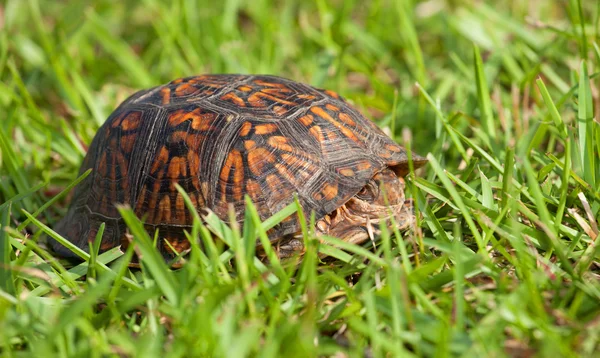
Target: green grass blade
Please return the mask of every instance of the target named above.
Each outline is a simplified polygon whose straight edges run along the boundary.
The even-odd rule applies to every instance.
[[[587,64],[583,60],[580,67],[580,74],[578,94],[578,130],[580,157],[583,173],[582,177],[593,187],[597,187],[595,177],[596,171],[595,167],[596,161],[594,158],[594,126],[598,124],[594,122],[593,109],[593,102],[590,85],[590,82],[587,71]]]
[[[485,252],[485,245],[482,237],[471,216],[470,212],[458,192],[451,183],[446,174],[437,161],[430,153],[427,157],[430,164],[444,185],[444,186],[454,201],[455,205],[461,210],[461,213],[467,222],[473,236],[474,237],[478,247],[481,252]]]
[[[10,216],[11,206],[9,201],[8,205],[4,205],[0,206],[0,289],[11,295],[15,293],[15,287],[13,281],[11,266],[11,255],[13,251],[6,230],[10,223]]]
[[[476,45],[473,48],[473,55],[475,67],[475,74],[477,90],[482,126],[485,133],[495,143],[496,137],[493,112],[491,106],[489,89],[484,72],[483,65],[479,49]]]
[[[135,215],[131,209],[124,207],[119,207],[118,209],[125,222],[130,229],[133,236],[133,244],[137,244],[140,251],[139,257],[145,268],[152,276],[158,286],[171,304],[177,305],[179,299],[178,292],[177,282],[173,277],[172,273],[167,266],[164,258],[160,255],[141,222]]]

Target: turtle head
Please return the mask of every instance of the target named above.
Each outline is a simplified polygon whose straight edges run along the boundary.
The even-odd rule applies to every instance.
[[[392,217],[400,230],[408,228],[414,222],[414,214],[411,200],[405,200],[404,190],[405,186],[404,179],[391,169],[387,168],[375,174],[363,188],[343,205],[321,219],[316,223],[316,228],[319,233],[339,238],[350,243],[359,244],[365,241],[374,234],[379,234],[379,225],[386,225]]]

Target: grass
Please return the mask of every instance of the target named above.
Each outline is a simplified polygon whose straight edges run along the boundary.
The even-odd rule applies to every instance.
[[[600,247],[597,243],[600,202],[600,127],[594,115],[600,105],[598,74],[600,70],[600,5],[592,1],[509,1],[483,2],[430,0],[421,2],[366,1],[222,1],[208,6],[192,0],[89,1],[6,0],[0,4],[0,251],[0,352],[5,356],[311,356],[594,356],[600,349]],[[132,244],[124,253],[117,248],[101,254],[80,252],[87,261],[74,267],[51,259],[40,239],[65,212],[78,167],[97,128],[122,100],[137,90],[182,76],[213,72],[276,74],[340,92],[412,151],[429,157],[429,165],[410,179],[409,190],[420,210],[419,230],[405,234],[384,227],[377,248],[347,245],[332,237],[318,244],[307,225],[304,229],[307,252],[301,263],[278,261],[267,244],[268,265],[254,257],[255,241],[267,242],[265,230],[299,208],[295,205],[262,224],[250,203],[243,233],[212,216],[189,232],[193,248],[182,269],[171,270],[152,249],[153,242],[128,208],[120,209],[134,236],[135,248],[144,254],[140,271],[126,267],[134,253]],[[337,258],[321,262],[319,252]]]

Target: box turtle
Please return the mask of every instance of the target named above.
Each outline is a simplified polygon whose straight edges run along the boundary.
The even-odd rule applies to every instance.
[[[253,200],[263,221],[292,202],[295,192],[305,213],[315,212],[317,234],[334,236],[353,243],[365,241],[381,220],[387,220],[392,214],[401,229],[409,227],[414,217],[412,206],[404,198],[404,176],[408,171],[407,152],[337,94],[279,77],[262,75],[203,75],[175,80],[167,84],[135,93],[120,105],[97,132],[81,167],[80,174],[92,168],[93,172],[77,186],[68,213],[55,227],[57,232],[82,249],[88,251],[88,242],[93,241],[102,222],[106,223],[101,245],[101,252],[120,245],[128,230],[115,205],[124,204],[131,206],[152,236],[158,228],[160,240],[157,248],[166,259],[176,256],[171,247],[180,253],[190,248],[184,232],[192,226],[192,218],[175,186],[179,184],[187,192],[198,211],[209,209],[222,219],[227,221],[229,206],[233,207],[240,223],[243,218],[246,193]],[[293,215],[267,232],[282,258],[303,250],[299,220]],[[74,257],[70,251],[52,239],[50,245],[57,254],[64,257]],[[421,167],[427,160],[413,154],[414,167]]]

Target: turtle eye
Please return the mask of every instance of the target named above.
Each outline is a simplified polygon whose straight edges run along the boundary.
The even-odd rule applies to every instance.
[[[379,193],[379,187],[377,182],[373,180],[370,180],[356,195],[356,197],[361,200],[368,201],[373,201],[378,197]]]

